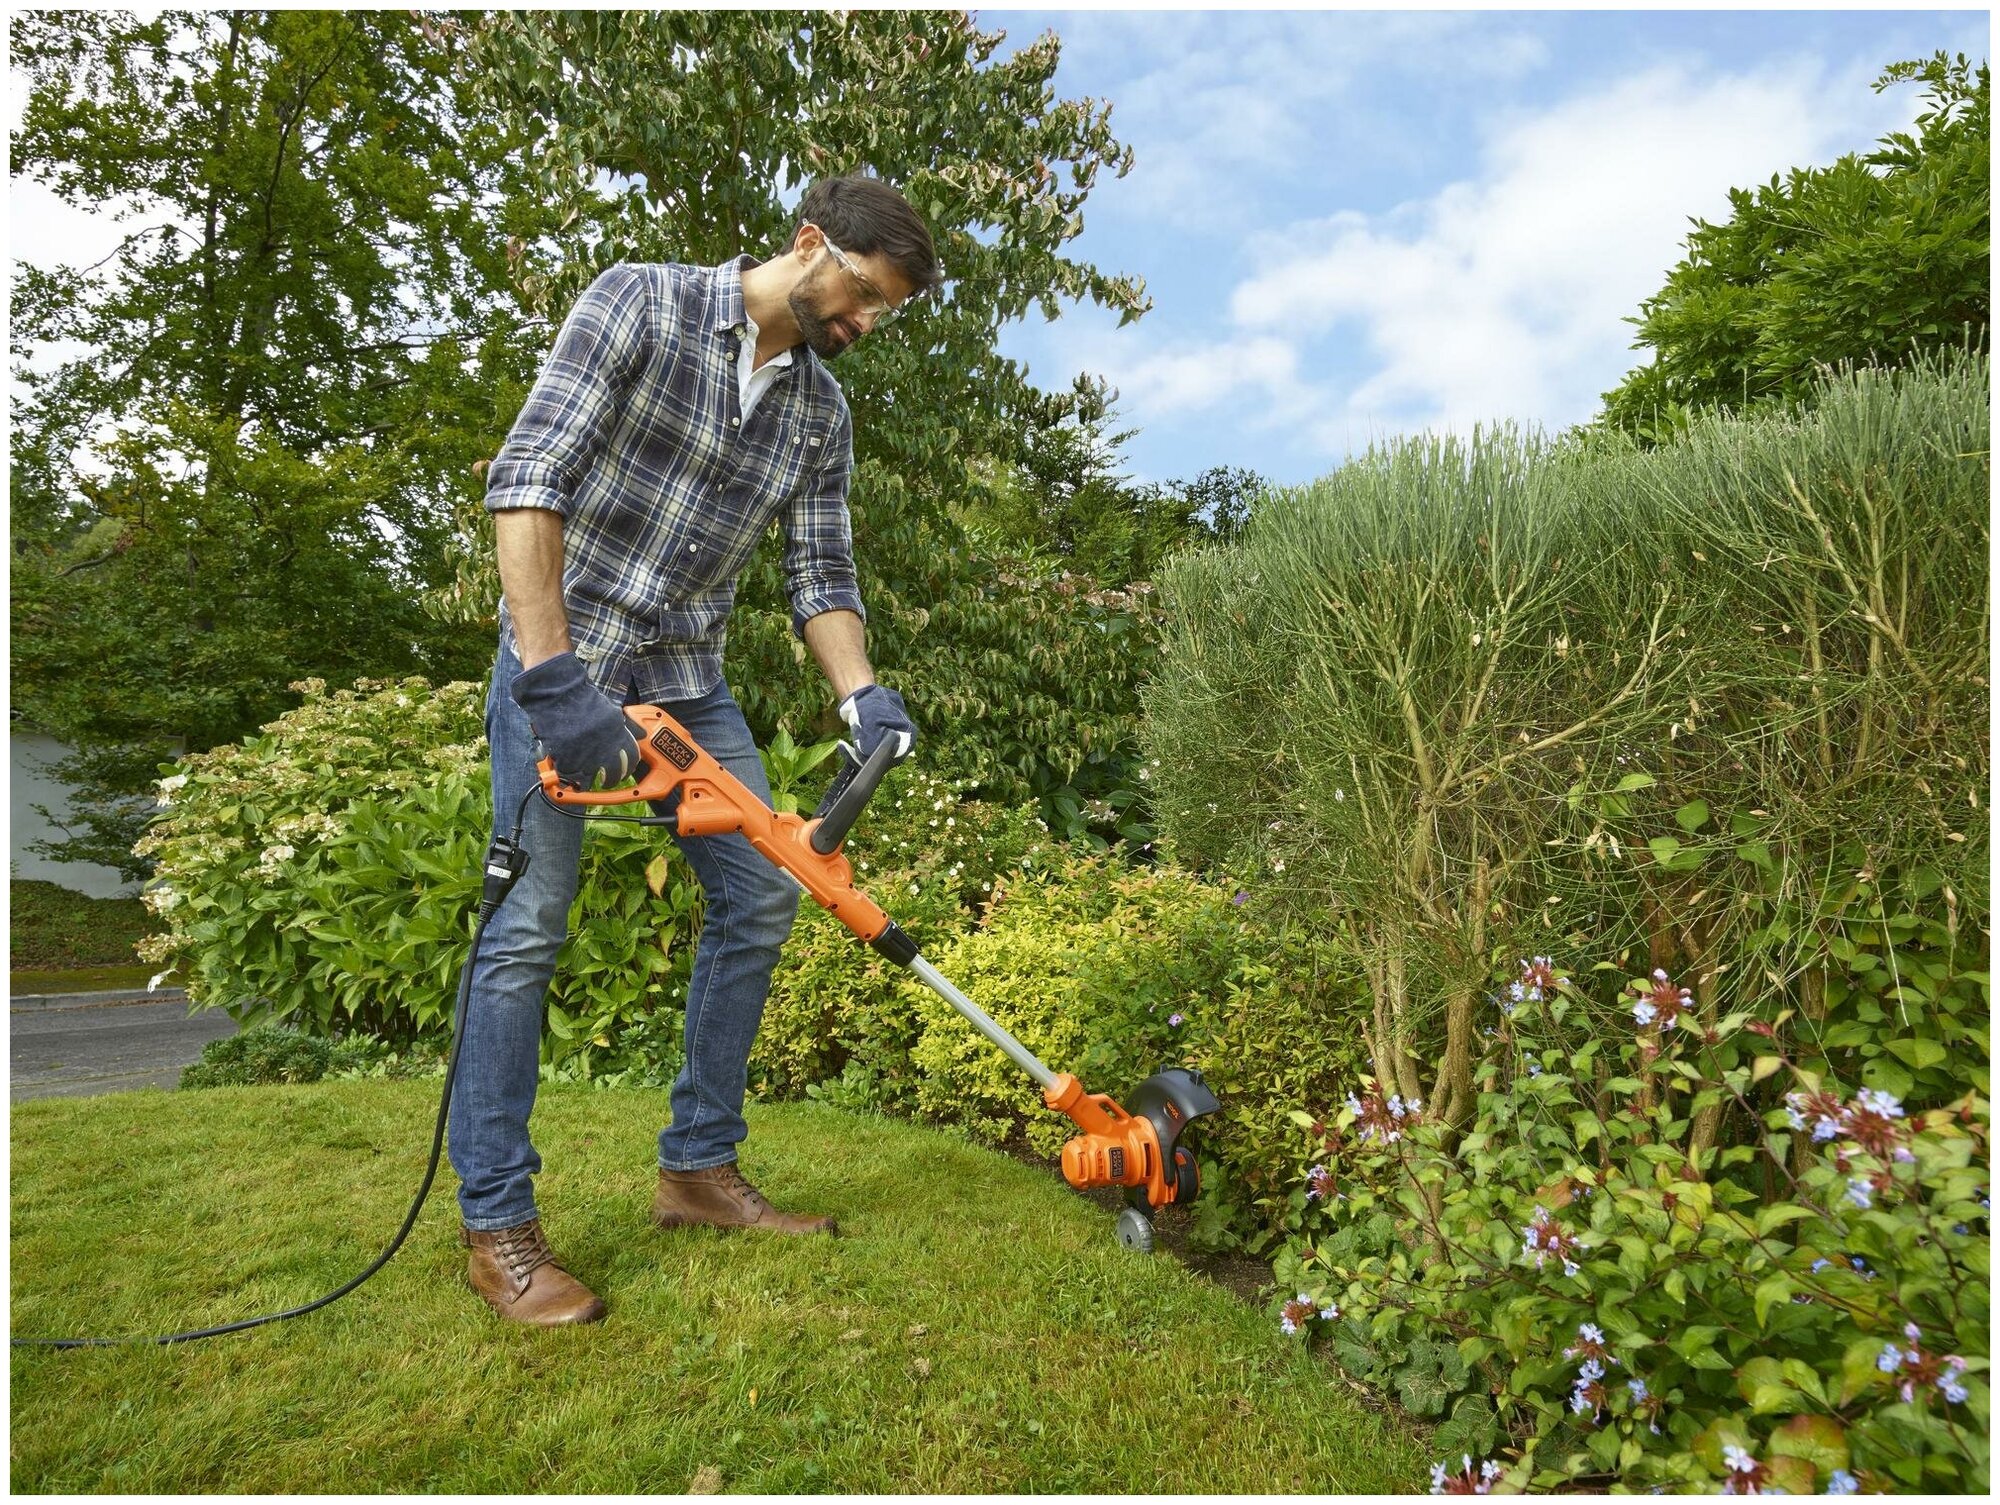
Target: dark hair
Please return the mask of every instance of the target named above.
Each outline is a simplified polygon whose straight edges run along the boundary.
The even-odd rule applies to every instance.
[[[852,255],[882,254],[912,286],[914,297],[936,289],[944,280],[929,230],[902,193],[881,179],[864,172],[815,181],[807,190],[799,206],[790,243],[795,244],[799,228],[809,222],[817,226],[844,251]]]

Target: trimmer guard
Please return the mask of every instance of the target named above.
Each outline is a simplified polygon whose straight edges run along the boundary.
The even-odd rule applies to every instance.
[[[1145,1079],[1125,1099],[1127,1111],[1152,1123],[1159,1144],[1163,1168],[1167,1168],[1174,1188],[1173,1202],[1189,1203],[1199,1191],[1199,1173],[1193,1154],[1179,1147],[1178,1141],[1192,1120],[1220,1111],[1220,1102],[1196,1070],[1178,1067],[1165,1069]]]

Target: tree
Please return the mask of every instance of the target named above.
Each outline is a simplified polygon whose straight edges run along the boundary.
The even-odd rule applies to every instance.
[[[105,263],[82,272],[21,269],[14,282],[17,463],[12,478],[12,683],[16,717],[80,745],[97,805],[142,784],[173,736],[198,749],[246,732],[292,703],[288,683],[308,676],[477,675],[491,650],[481,634],[438,625],[419,599],[447,579],[455,500],[478,493],[471,468],[511,417],[532,367],[504,251],[508,233],[540,230],[508,137],[475,115],[434,29],[402,12],[167,13],[148,21],[97,12],[30,12],[12,20],[13,59],[30,83],[13,166],[81,207],[125,200],[133,227]],[[117,820],[60,854],[117,861],[131,824]],[[85,353],[37,366],[36,346],[75,341]]]
[[[1656,356],[1606,396],[1600,423],[1651,438],[1681,426],[1694,408],[1730,411],[1759,400],[1800,398],[1820,367],[1842,363],[1892,363],[1969,340],[1983,350],[1990,313],[1990,71],[1940,53],[1928,61],[1895,63],[1874,84],[1877,93],[1899,82],[1922,82],[1929,107],[1916,121],[1916,134],[1893,133],[1869,156],[1847,155],[1828,168],[1799,168],[1754,190],[1731,189],[1732,217],[1719,225],[1697,220],[1684,259],[1632,321]]]
[[[1112,136],[1108,102],[1058,99],[1051,84],[1061,49],[1053,33],[998,61],[1002,38],[955,12],[713,12],[687,11],[500,12],[459,23],[454,35],[466,73],[501,123],[523,138],[558,229],[514,248],[524,298],[553,322],[601,269],[622,260],[672,259],[712,265],[743,252],[766,257],[786,249],[797,195],[811,179],[867,168],[901,188],[932,228],[948,288],[842,358],[837,373],[855,415],[854,537],[875,667],[909,687],[927,761],[980,778],[985,791],[1012,798],[1025,788],[1060,787],[1134,726],[1134,686],[1105,685],[1101,707],[1075,692],[1076,658],[1038,643],[991,561],[975,560],[952,507],[981,502],[981,476],[1007,476],[1084,401],[1077,390],[1040,391],[996,348],[999,329],[1036,307],[1053,319],[1062,299],[1091,300],[1133,320],[1150,307],[1139,279],[1110,275],[1062,254],[1083,227],[1082,206],[1100,171],[1126,172],[1132,154]],[[836,729],[824,686],[791,632],[775,543],[754,558],[738,593],[725,669],[754,733],[766,739],[782,724],[801,737]],[[463,516],[461,571],[447,609],[466,618],[487,619],[498,594],[486,515],[474,505]],[[995,612],[1006,619],[1007,650],[1036,656],[993,670]],[[1014,735],[1035,750],[995,750]]]

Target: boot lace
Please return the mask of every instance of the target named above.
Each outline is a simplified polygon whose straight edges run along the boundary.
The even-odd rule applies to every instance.
[[[731,1162],[720,1168],[721,1174],[720,1178],[728,1190],[745,1193],[754,1197],[762,1196],[741,1172],[738,1163]]]
[[[536,1220],[501,1231],[495,1236],[495,1252],[515,1280],[523,1280],[542,1265],[554,1263],[556,1258],[540,1223]]]

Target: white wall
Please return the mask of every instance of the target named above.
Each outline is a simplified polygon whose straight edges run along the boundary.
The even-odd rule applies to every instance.
[[[49,881],[91,897],[118,897],[138,892],[140,884],[125,880],[116,869],[93,863],[59,863],[27,850],[31,841],[61,839],[64,834],[32,808],[42,804],[59,817],[69,817],[68,788],[48,773],[48,766],[68,755],[71,749],[51,737],[34,733],[10,732],[10,874],[16,878]]]

